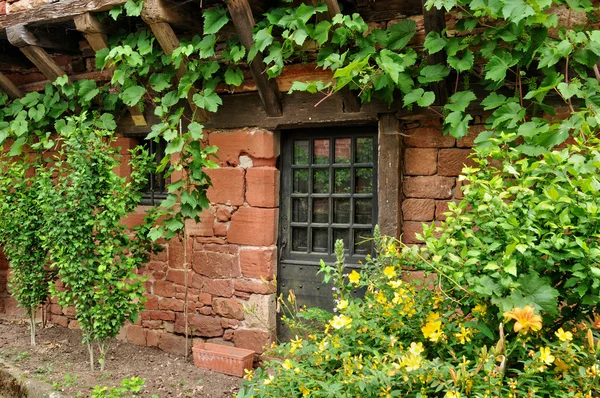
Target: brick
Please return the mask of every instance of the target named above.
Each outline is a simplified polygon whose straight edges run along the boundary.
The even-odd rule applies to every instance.
[[[473,165],[473,162],[467,157],[473,152],[469,149],[441,149],[438,158],[438,175],[443,176],[457,176],[461,174],[462,170],[465,165]]]
[[[233,341],[236,347],[248,349],[256,351],[258,353],[262,353],[265,347],[271,344],[272,340],[272,336],[269,332],[259,329],[238,329],[233,332]]]
[[[214,132],[209,135],[209,144],[217,146],[218,150],[217,154],[218,160],[221,164],[237,166],[239,162],[240,155],[248,155],[253,159],[272,159],[278,157],[280,147],[278,134],[265,130],[253,128],[239,130],[218,132]]]
[[[157,347],[159,343],[160,339],[161,335],[162,337],[163,332],[159,330],[148,330],[146,336],[146,345],[150,347]]]
[[[474,141],[481,132],[485,130],[485,125],[473,125],[469,127],[468,132],[466,136],[462,138],[457,141],[457,146],[461,148],[470,148],[474,146]]]
[[[215,222],[213,226],[213,232],[215,236],[223,236],[223,237],[227,236],[227,234],[229,227],[229,223],[225,222]]]
[[[208,293],[200,293],[198,296],[198,302],[203,305],[211,305],[212,301],[212,295]]]
[[[166,310],[171,311],[182,312],[184,309],[184,301],[172,298],[162,298],[158,300],[159,310]]]
[[[199,217],[201,221],[197,222],[193,220],[186,220],[186,224],[187,232],[188,236],[196,236],[209,237],[213,236],[212,225],[214,221],[214,216],[207,208],[201,212]]]
[[[232,217],[227,238],[230,243],[235,243],[256,246],[269,246],[276,244],[278,221],[278,209],[253,208],[249,207],[241,207]]]
[[[142,320],[155,320],[170,321],[174,321],[175,319],[175,313],[171,312],[172,311],[156,310],[148,310],[142,312],[141,315]]]
[[[165,297],[174,297],[175,293],[175,290],[173,282],[164,281],[160,280],[158,280],[154,282],[153,288],[153,292],[156,296]]]
[[[245,170],[241,168],[224,167],[210,170],[209,169],[205,170],[211,179],[212,185],[207,192],[207,197],[211,203],[239,206],[244,203],[245,185],[244,178],[245,174]]]
[[[436,148],[453,147],[455,144],[455,139],[449,135],[443,135],[441,128],[429,127],[425,128],[421,128],[410,131],[404,138],[405,145],[409,147],[430,148]]]
[[[277,250],[275,247],[265,248],[249,248],[245,247],[240,249],[240,266],[242,274],[246,277],[259,279],[272,280],[276,272],[276,266]]]
[[[402,241],[406,244],[424,243],[416,238],[416,234],[421,234],[423,230],[423,224],[425,224],[421,222],[409,221],[404,221],[402,228]],[[434,222],[438,225],[439,225],[439,222]]]
[[[69,321],[70,320],[66,317],[58,315],[52,315],[51,318],[51,322],[57,325],[64,327],[68,327]]]
[[[58,315],[62,315],[62,308],[60,305],[56,304],[52,304],[50,307],[50,312],[53,314]]]
[[[405,175],[433,175],[437,173],[437,161],[438,149],[434,148],[407,148],[404,157],[404,165]]]
[[[215,211],[215,215],[218,221],[225,222],[229,221],[234,210],[234,208],[230,206],[220,205],[221,206],[217,206]]]
[[[208,305],[212,303],[212,297],[208,298],[201,294],[208,294],[209,296],[232,297],[234,289],[232,280],[228,279],[215,279],[205,278],[199,275],[193,275],[192,285],[195,289],[199,289],[201,292],[199,298],[203,304]]]
[[[205,250],[203,250],[194,252],[193,270],[198,274],[212,278],[225,278],[238,277],[241,275],[239,263],[239,255]]]
[[[250,206],[257,207],[264,207],[271,208],[279,206],[279,195],[280,171],[273,167],[254,167],[247,169],[246,175],[246,201]]]
[[[429,221],[433,220],[435,212],[435,201],[432,199],[405,199],[402,203],[402,209],[403,219],[406,221]]]
[[[146,215],[147,214],[141,213],[130,213],[122,219],[121,218],[121,223],[127,227],[127,228],[131,229],[136,226],[142,225],[144,223],[144,219]]]
[[[159,348],[166,352],[182,356],[186,355],[186,340],[184,336],[180,336],[169,333],[163,333],[160,337],[158,344]],[[191,349],[191,344],[187,347]]]
[[[242,304],[238,300],[231,298],[217,298],[219,297],[213,299],[212,306],[215,313],[222,316],[239,320],[244,320],[244,309]]]
[[[455,185],[455,179],[450,177],[432,176],[420,176],[418,177],[410,177],[405,179],[403,186],[405,195],[410,198],[448,199],[452,197],[452,192]]]
[[[169,269],[166,275],[166,280],[171,281],[178,285],[185,286],[186,271],[181,269]],[[187,274],[187,278],[188,286],[191,286],[192,282],[192,271],[188,269]]]
[[[70,318],[75,318],[76,314],[76,312],[75,307],[71,306],[66,306],[68,307],[64,307],[62,312],[63,312],[64,315]]]
[[[147,342],[146,336],[147,332],[143,327],[135,325],[128,325],[126,335],[127,341],[133,344],[141,346],[146,346]]]
[[[220,318],[213,317],[196,314],[188,314],[188,328],[191,335],[203,337],[220,337],[223,335],[224,331],[221,325]],[[183,314],[178,314],[174,330],[179,333],[183,333],[185,330],[185,319]]]
[[[158,297],[157,297],[153,295],[149,295],[148,297],[147,295],[147,300],[145,304],[145,308],[148,310],[157,310],[158,308]]]
[[[80,325],[78,321],[76,320],[71,320],[68,325],[68,328],[71,329],[80,329]]]
[[[449,211],[448,206],[449,202],[456,202],[454,201],[445,201],[441,200],[443,201],[435,201],[436,205],[434,206],[436,207],[435,212],[435,219],[438,220],[442,221],[446,219],[446,216],[443,214]]]
[[[274,284],[269,282],[265,283],[261,281],[242,279],[235,279],[234,282],[234,289],[237,291],[248,292],[246,293],[263,294],[263,295],[270,294],[276,292],[276,288]]]
[[[159,320],[143,320],[141,325],[143,328],[152,329],[161,329],[163,324],[163,322]]]
[[[233,339],[233,335],[234,331],[232,330],[225,330],[223,337],[223,340],[228,341],[232,341]]]

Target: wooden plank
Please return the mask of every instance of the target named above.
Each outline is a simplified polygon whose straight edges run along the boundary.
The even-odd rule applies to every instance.
[[[6,93],[12,99],[14,99],[19,98],[23,96],[22,91],[7,77],[2,73],[0,71],[0,89]]]
[[[390,21],[396,19],[401,19],[412,16],[419,15],[422,13],[422,4],[421,0],[355,0],[355,6],[352,10],[353,12],[357,12],[362,16],[365,21],[370,22]]]
[[[99,82],[105,82],[110,80],[112,76],[112,71],[105,70],[103,71],[88,72],[84,73],[75,75],[68,76],[71,81],[76,81],[85,79],[92,80]],[[52,83],[52,81],[48,80],[41,81],[20,85],[19,88],[22,92],[26,93],[34,91],[43,91],[47,83]]]
[[[431,10],[427,10],[425,6],[425,0],[423,0],[423,11],[425,32],[426,36],[429,32],[434,31],[440,33],[445,29],[445,15],[444,11],[433,8]],[[443,81],[434,83],[430,85],[436,96],[435,105],[442,106],[446,104],[448,100],[448,91],[446,81]],[[431,65],[436,64],[445,64],[446,58],[443,50],[428,56],[427,62]]]
[[[7,27],[22,24],[48,23],[47,24],[70,20],[77,15],[89,12],[97,12],[106,11],[115,6],[124,4],[128,0],[64,0],[62,1],[49,3],[49,4],[15,13],[0,16],[0,32],[3,32]]]
[[[324,0],[325,4],[327,5],[328,11],[328,16],[330,20],[336,15],[341,13],[340,7],[338,1],[336,0]]]
[[[181,2],[177,3],[164,0],[144,0],[142,12],[142,18],[146,23],[150,25],[154,23],[167,23],[171,25],[195,31],[200,31],[202,18],[198,6],[190,7],[189,1]]]
[[[53,82],[59,77],[66,75],[66,73],[54,60],[43,48],[35,46],[26,46],[19,48],[23,53],[44,75],[48,79]]]
[[[400,122],[394,113],[386,113],[379,116],[378,147],[378,193],[378,222],[382,234],[399,238],[402,228],[402,214],[401,210],[402,184],[401,166],[402,162],[402,141],[400,129]]]
[[[257,86],[258,91],[264,106],[267,115],[271,117],[282,117],[282,108],[278,90],[274,81],[270,79],[264,72],[266,68],[263,59],[262,54],[257,54],[250,64],[250,69]],[[255,23],[251,8],[247,0],[226,0],[227,5],[239,38],[244,47],[249,51],[253,43],[252,31],[254,27]]]

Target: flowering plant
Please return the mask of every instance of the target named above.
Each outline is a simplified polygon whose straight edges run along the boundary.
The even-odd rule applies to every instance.
[[[442,277],[437,283],[428,274],[415,276],[405,268],[423,261],[416,248],[409,248],[392,238],[378,236],[377,231],[374,238],[378,255],[368,259],[363,269],[343,273],[341,268],[323,266],[323,272],[335,285],[336,313],[310,333],[273,347],[270,354],[278,358],[265,364],[264,368],[247,374],[247,381],[237,398],[264,397],[321,397],[344,396],[375,397],[439,397],[554,396],[592,397],[600,394],[600,346],[597,342],[599,321],[565,325],[554,333],[543,323],[540,313],[531,306],[515,308],[503,314],[507,327],[506,333],[502,324],[496,329],[491,329],[485,324],[490,312],[486,304],[464,305],[448,294],[446,285],[457,286]],[[337,262],[343,264],[343,243],[336,242]],[[358,287],[366,290],[364,297],[355,297],[350,292]]]

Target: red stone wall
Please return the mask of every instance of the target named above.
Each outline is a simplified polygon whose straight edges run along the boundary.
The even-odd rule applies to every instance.
[[[457,178],[465,164],[469,164],[468,156],[473,145],[473,141],[483,126],[476,125],[470,127],[469,134],[462,139],[457,140],[450,136],[442,134],[441,125],[434,121],[429,121],[416,128],[405,131],[404,144],[403,170],[404,174],[402,208],[403,228],[402,226],[403,240],[406,244],[420,243],[414,235],[421,232],[423,223],[438,222],[445,219],[443,212],[447,212],[449,202],[459,200],[463,195]]]
[[[9,295],[7,289],[8,267],[8,262],[4,256],[0,251],[0,313],[6,313],[6,300]]]
[[[278,135],[258,128],[231,131],[214,131],[209,136],[209,144],[218,146],[220,168],[208,171],[213,183],[207,194],[212,206],[201,215],[201,223],[188,224],[189,239],[186,243],[176,240],[164,244],[164,251],[155,256],[139,271],[147,277],[147,302],[138,322],[123,329],[120,337],[138,345],[156,346],[164,350],[179,354],[184,354],[186,276],[183,244],[187,244],[188,329],[191,336],[213,342],[247,348],[262,352],[262,348],[271,342],[275,326],[275,301],[276,247],[279,199],[279,172],[275,167],[279,151]],[[66,327],[77,327],[72,308],[62,308],[55,303],[51,307],[53,322]],[[146,209],[140,206],[137,213],[125,220],[128,226],[140,222]],[[123,153],[137,143],[133,139],[122,138],[117,142]],[[124,166],[120,173],[127,176],[128,169]]]

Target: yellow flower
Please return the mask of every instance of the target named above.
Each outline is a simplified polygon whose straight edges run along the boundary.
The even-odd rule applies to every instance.
[[[384,269],[384,274],[389,280],[397,275],[395,270],[393,266],[389,266]]]
[[[348,278],[350,282],[357,285],[360,279],[360,274],[354,270],[349,274]]]
[[[290,353],[293,353],[298,349],[302,348],[303,344],[301,339],[296,336],[296,339],[291,341],[290,343],[291,343]]]
[[[542,320],[541,316],[534,314],[535,309],[528,305],[522,309],[518,307],[513,309],[508,312],[504,312],[503,316],[508,319],[515,320],[514,331],[518,333],[522,330],[526,334],[528,330],[539,331],[542,327]]]
[[[487,305],[483,304],[484,305],[478,304],[473,308],[473,313],[479,314],[484,317],[487,311]]]
[[[265,379],[263,382],[264,385],[268,385],[271,384],[274,379],[274,376],[273,375],[269,375],[269,378]]]
[[[540,349],[540,357],[539,357],[541,361],[548,365],[552,364],[554,362],[555,358],[550,352],[550,347],[543,347],[541,348]]]
[[[420,341],[419,343],[412,342],[409,350],[413,355],[420,355],[424,350],[423,345]]]
[[[444,398],[460,398],[461,396],[460,392],[450,391],[449,391],[445,394]]]
[[[439,313],[435,312],[430,312],[426,318],[426,321],[429,322],[433,322],[439,319],[440,317]]]
[[[381,304],[385,304],[387,301],[387,299],[383,293],[384,292],[379,291],[376,295],[375,298],[377,302]]]
[[[300,387],[300,391],[302,394],[302,396],[308,396],[310,394],[310,390],[303,386]]]
[[[335,316],[330,322],[331,326],[336,329],[340,329],[343,327],[349,326],[353,319],[344,315],[338,315],[340,316]]]
[[[340,310],[347,308],[349,303],[348,300],[340,300],[338,304],[337,303],[337,308]]]
[[[462,326],[461,327],[461,331],[457,333],[454,334],[455,337],[459,339],[460,343],[464,345],[466,342],[470,342],[471,340],[470,336],[472,336],[472,332],[470,328],[466,328]]]
[[[293,365],[289,359],[287,359],[282,363],[282,367],[287,370],[291,369]]]
[[[562,342],[567,342],[572,341],[573,337],[572,333],[568,331],[565,332],[561,327],[555,334]]]
[[[419,355],[414,355],[412,354],[407,356],[402,359],[401,365],[405,367],[408,372],[419,369],[421,367],[422,357]]]
[[[555,371],[558,372],[563,373],[569,370],[570,366],[564,362],[564,361],[559,358],[556,358],[554,362],[555,366]]]
[[[441,320],[436,320],[434,321],[430,321],[425,324],[421,329],[424,336],[426,338],[433,342],[437,342],[443,335],[443,332],[440,330],[441,326]]]

